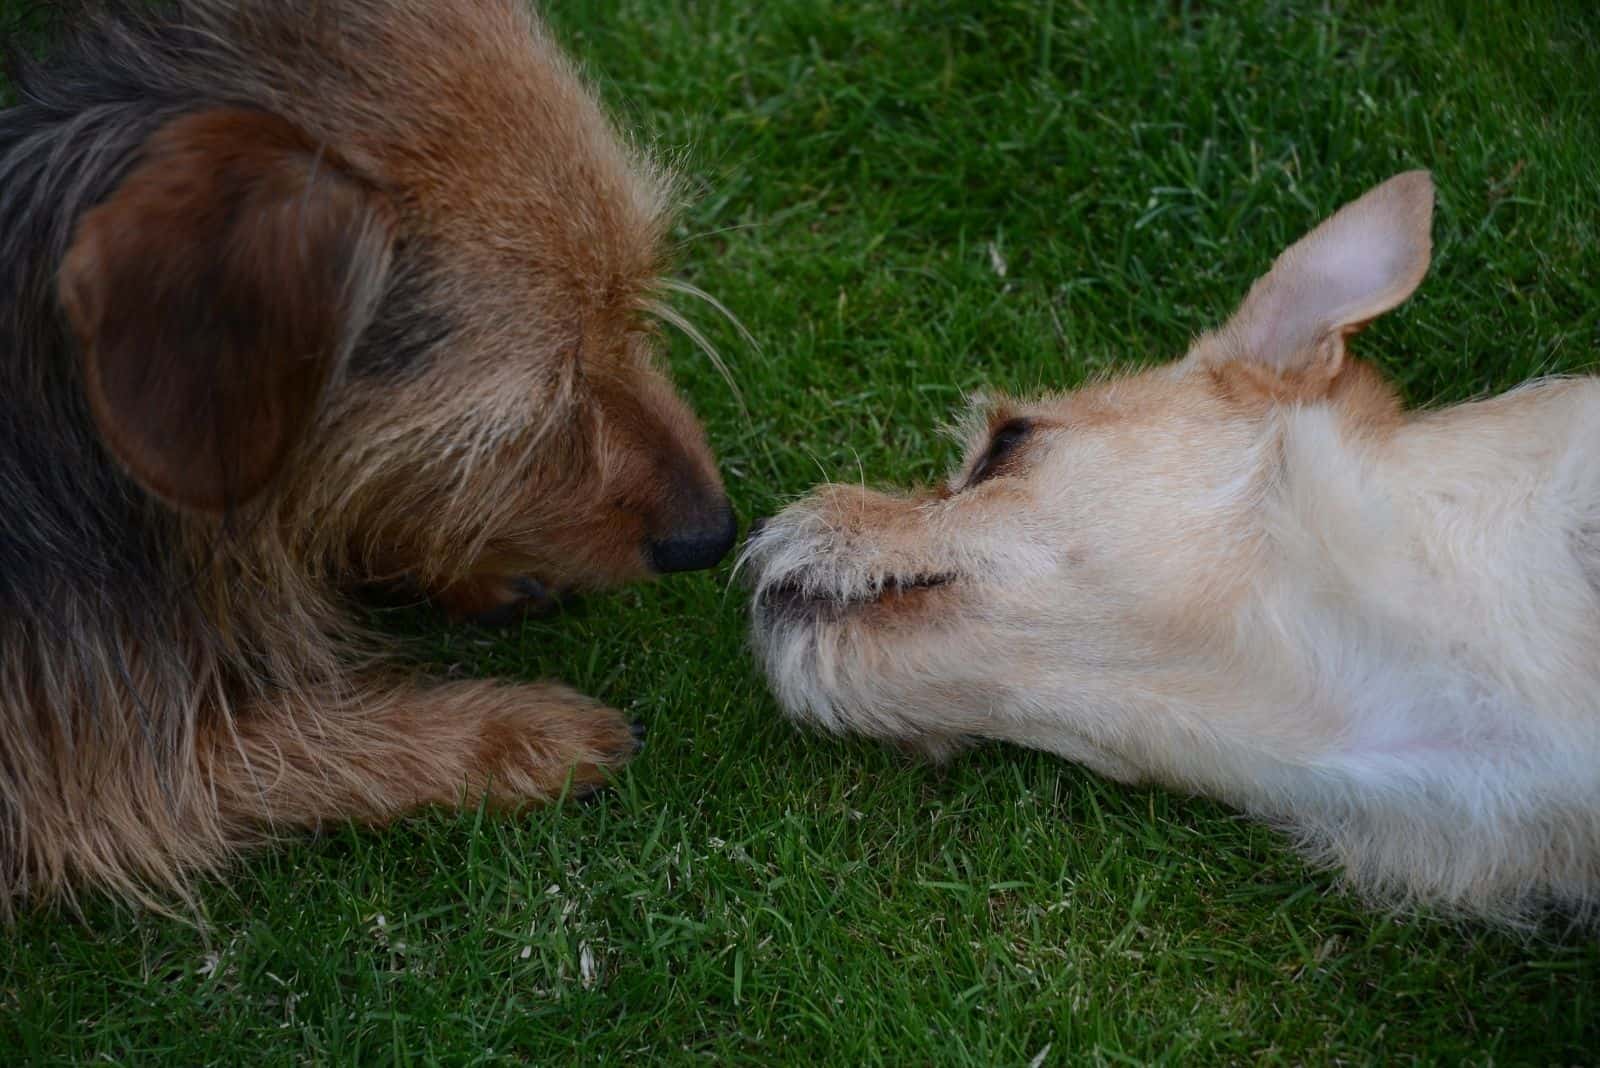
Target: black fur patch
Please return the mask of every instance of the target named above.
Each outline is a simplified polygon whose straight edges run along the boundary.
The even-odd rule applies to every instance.
[[[349,371],[355,378],[396,379],[416,374],[426,367],[431,354],[446,343],[456,330],[454,320],[436,301],[437,285],[432,275],[431,259],[422,248],[402,242],[396,251],[387,287],[374,319],[360,338],[350,358]]]
[[[103,619],[148,621],[151,614],[170,609],[171,576],[162,543],[170,534],[170,520],[155,510],[106,455],[87,415],[77,357],[56,302],[53,279],[79,216],[114,190],[148,136],[180,106],[171,83],[153,90],[140,79],[139,67],[166,60],[162,43],[134,29],[113,33],[107,24],[84,35],[49,67],[20,63],[16,88],[21,103],[0,113],[0,640],[12,622],[47,627],[76,613],[95,612]]]

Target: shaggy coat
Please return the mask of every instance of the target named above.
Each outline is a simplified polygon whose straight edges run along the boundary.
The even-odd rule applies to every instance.
[[[1226,326],[1200,339],[1182,361],[1052,398],[979,404],[967,424],[968,460],[945,488],[923,495],[883,494],[852,486],[826,486],[768,523],[746,550],[754,585],[754,640],[780,702],[797,718],[947,753],[972,738],[1000,739],[1052,751],[1120,781],[1148,781],[1215,796],[1286,828],[1318,858],[1341,865],[1356,889],[1389,902],[1421,901],[1515,923],[1546,903],[1591,914],[1600,899],[1600,380],[1543,380],[1494,399],[1429,413],[1406,414],[1379,375],[1346,353],[1347,337],[1412,294],[1429,266],[1431,179],[1419,171],[1394,178],[1340,211],[1277,259]]]
[[[64,53],[16,75],[17,106],[0,113],[0,912],[89,883],[138,897],[184,892],[186,874],[216,868],[236,849],[281,829],[349,819],[379,823],[425,804],[522,804],[597,785],[637,748],[628,720],[558,685],[420,681],[388,665],[345,607],[344,590],[403,580],[460,613],[513,611],[554,594],[712,564],[731,546],[734,523],[703,433],[654,360],[653,327],[671,189],[662,172],[623,143],[542,28],[517,0],[191,0],[153,16],[143,4],[90,19]]]

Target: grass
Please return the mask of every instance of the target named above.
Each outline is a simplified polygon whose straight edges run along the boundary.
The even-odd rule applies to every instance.
[[[409,620],[441,667],[521,678],[558,675],[650,721],[650,750],[600,802],[508,819],[434,814],[382,835],[343,830],[252,859],[206,894],[207,930],[95,902],[84,922],[49,913],[28,919],[0,944],[0,1060],[21,1062],[332,1063],[664,1062],[890,1064],[1442,1062],[1564,1064],[1593,1061],[1600,1049],[1600,945],[1572,936],[1527,941],[1437,920],[1365,912],[1263,830],[1208,802],[1110,785],[1044,755],[991,747],[933,771],[868,745],[804,735],[783,723],[744,654],[742,600],[722,571],[595,599],[581,612],[500,636]],[[1447,402],[1507,387],[1534,373],[1592,369],[1600,343],[1600,16],[1577,2],[1117,3],[1112,0],[766,0],[572,0],[555,4],[552,19],[622,113],[683,159],[696,193],[681,228],[681,273],[729,303],[761,342],[757,353],[716,327],[750,406],[748,418],[710,367],[678,342],[673,363],[707,424],[742,516],[766,513],[822,477],[930,480],[953,458],[936,431],[963,389],[1064,387],[1107,369],[1178,356],[1191,335],[1222,317],[1281,246],[1366,186],[1408,166],[1432,167],[1440,187],[1435,268],[1420,294],[1362,343],[1417,403]],[[0,0],[0,27],[31,4]]]

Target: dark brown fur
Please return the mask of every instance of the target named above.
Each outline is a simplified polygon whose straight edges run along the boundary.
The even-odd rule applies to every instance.
[[[350,618],[343,593],[358,585],[406,580],[463,614],[513,606],[531,591],[591,588],[713,562],[732,540],[731,517],[703,432],[654,361],[651,319],[670,192],[661,174],[620,143],[583,85],[517,0],[194,0],[158,17],[128,12],[94,18],[64,55],[20,77],[19,105],[0,114],[0,914],[89,885],[156,900],[277,830],[351,819],[379,824],[426,804],[518,805],[597,785],[637,747],[628,721],[557,684],[431,683],[398,672]]]

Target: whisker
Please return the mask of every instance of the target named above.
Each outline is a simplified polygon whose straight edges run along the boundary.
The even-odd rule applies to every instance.
[[[727,599],[738,586],[739,580],[746,567],[755,556],[754,538],[746,538],[745,543],[740,549],[730,573],[728,582],[724,589],[724,604]]]
[[[659,281],[660,288],[700,300],[711,307],[731,324],[743,342],[759,355],[761,351],[760,343],[735,314],[720,300],[708,292],[690,282],[675,278],[666,278]]]
[[[726,234],[764,228],[770,224],[764,222],[748,222],[734,224],[689,234],[678,242],[679,247],[686,247],[694,243]]]
[[[650,300],[644,303],[644,308],[649,314],[679,330],[707,357],[728,385],[747,420],[752,417],[740,387],[717,349],[693,322],[676,309],[661,301]]]

